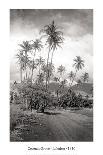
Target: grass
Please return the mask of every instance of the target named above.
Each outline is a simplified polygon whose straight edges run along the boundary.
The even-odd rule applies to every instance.
[[[33,109],[32,114],[30,110],[26,110],[24,111],[21,104],[17,105],[15,104],[11,104],[10,110],[11,108],[10,123],[10,141],[74,141],[92,141],[92,122],[93,110],[88,108],[84,108],[76,110],[74,109],[70,110],[70,109],[57,108],[59,107],[53,109],[53,106],[50,110],[50,108],[46,108],[44,113],[37,113],[35,109],[34,111]]]

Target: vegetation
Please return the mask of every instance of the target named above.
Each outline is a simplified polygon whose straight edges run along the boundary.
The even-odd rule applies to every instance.
[[[17,93],[15,96],[15,92],[11,91],[10,94],[10,102],[14,104],[14,99],[16,104],[20,104],[22,105],[22,109],[25,110],[30,109],[32,113],[33,108],[34,109],[38,111],[36,112],[44,112],[45,108],[51,106],[56,105],[56,106],[65,108],[67,107],[71,108],[72,107],[79,107],[77,108],[84,107],[92,107],[92,101],[88,100],[90,99],[86,95],[84,99],[81,93],[77,94],[73,91],[72,87],[75,81],[79,87],[79,85],[81,85],[89,80],[89,74],[86,72],[78,79],[77,73],[84,67],[85,67],[84,61],[80,56],[76,56],[73,66],[75,70],[74,72],[72,71],[71,70],[66,79],[63,75],[67,72],[65,66],[61,65],[57,68],[57,71],[55,71],[55,67],[53,63],[54,52],[55,52],[57,48],[61,48],[61,44],[63,47],[63,32],[59,29],[61,28],[57,26],[53,20],[52,23],[44,26],[44,27],[40,32],[40,39],[32,40],[28,41],[24,41],[20,44],[19,45],[19,50],[17,56],[18,62],[20,69],[20,79],[21,83],[17,83],[17,82],[14,83],[16,90],[17,88]],[[41,52],[45,45],[48,48],[47,59],[46,61],[42,56],[41,58]],[[58,87],[53,94],[49,87],[52,82],[52,81],[58,84]],[[41,39],[46,38],[45,44],[44,46]],[[36,58],[36,53],[38,52],[40,53],[38,58]],[[35,69],[37,74],[34,75],[34,71]],[[68,79],[69,80],[69,84],[67,87]],[[67,88],[67,91],[65,91],[65,88]]]

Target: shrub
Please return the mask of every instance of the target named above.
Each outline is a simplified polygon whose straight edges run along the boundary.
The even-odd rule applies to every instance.
[[[76,94],[74,91],[70,90],[69,91],[61,96],[59,102],[60,106],[64,108],[67,107],[79,107],[77,108],[82,107],[87,107],[91,108],[93,104],[91,103],[93,102],[87,99],[83,99],[81,94],[77,95]]]

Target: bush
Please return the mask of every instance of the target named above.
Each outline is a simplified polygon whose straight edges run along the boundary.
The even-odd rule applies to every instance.
[[[22,99],[22,104],[23,102],[27,103],[27,107],[26,108],[30,109],[32,112],[32,109],[34,109],[38,110],[39,108],[41,109],[45,109],[45,107],[51,103],[52,97],[51,93],[46,91],[44,87],[37,87],[37,85],[29,84],[24,84],[26,85],[22,85],[19,89],[19,92],[20,96],[23,100]]]
[[[87,107],[92,108],[93,102],[92,104],[93,101],[92,100],[84,99],[83,99],[81,94],[78,95],[74,94],[76,93],[71,90],[69,90],[69,91],[61,96],[59,102],[60,106],[64,108],[69,107],[78,107],[76,108],[83,107]]]

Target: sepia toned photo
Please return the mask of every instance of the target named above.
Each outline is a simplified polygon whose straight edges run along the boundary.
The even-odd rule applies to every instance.
[[[91,9],[22,9],[10,9],[10,142],[93,142],[93,10]]]

